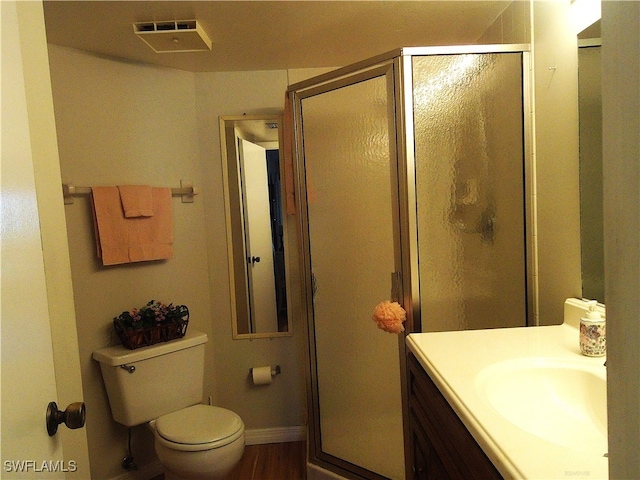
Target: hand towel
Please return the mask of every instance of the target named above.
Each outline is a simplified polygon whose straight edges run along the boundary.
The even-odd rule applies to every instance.
[[[133,262],[173,258],[173,220],[171,200],[172,196],[170,188],[153,188],[152,190],[153,217],[142,217],[130,218],[125,221],[131,222],[129,229],[130,233],[129,260]]]
[[[92,187],[91,199],[93,208],[94,228],[98,258],[102,259],[104,265],[111,265],[129,262],[128,250],[129,236],[124,224],[125,218],[122,209],[118,187]]]
[[[152,190],[150,186],[142,185],[119,185],[118,188],[124,214],[126,218],[137,217],[150,217],[154,215],[153,207]]]
[[[173,225],[171,203],[171,190],[167,188],[151,188],[153,217],[125,217],[121,202],[119,189],[115,187],[92,187],[92,198],[97,250],[98,257],[102,259],[103,265],[112,265],[135,262],[173,258]]]

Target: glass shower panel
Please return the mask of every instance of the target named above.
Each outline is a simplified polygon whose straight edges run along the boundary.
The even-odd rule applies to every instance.
[[[391,288],[391,273],[395,271],[394,224],[397,192],[396,161],[390,157],[390,139],[395,138],[388,112],[388,78],[383,75],[302,99],[302,118],[310,261],[314,282],[312,337],[315,341],[316,381],[321,453],[342,461],[342,468],[359,467],[391,479],[404,479],[403,436],[398,337],[379,330],[372,320],[373,309],[380,301],[389,299]]]
[[[523,105],[522,53],[480,54],[423,56],[413,58],[413,88],[419,269],[422,331],[439,331],[517,326],[527,326]]]

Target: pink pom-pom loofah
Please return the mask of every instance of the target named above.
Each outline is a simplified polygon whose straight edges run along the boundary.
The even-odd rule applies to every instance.
[[[373,319],[377,324],[378,328],[390,333],[399,333],[404,331],[403,323],[406,319],[406,311],[397,302],[383,301],[376,306],[374,310]]]

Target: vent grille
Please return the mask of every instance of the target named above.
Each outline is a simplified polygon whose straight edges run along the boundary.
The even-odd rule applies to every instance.
[[[211,50],[212,42],[197,20],[182,20],[178,21],[144,22],[137,22],[133,24],[134,33],[157,53],[171,53],[188,52],[207,51]]]

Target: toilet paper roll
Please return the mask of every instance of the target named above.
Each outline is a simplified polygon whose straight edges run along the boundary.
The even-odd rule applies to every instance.
[[[262,366],[260,367],[254,367],[252,370],[252,377],[254,385],[267,385],[272,383],[272,374],[270,366]]]

